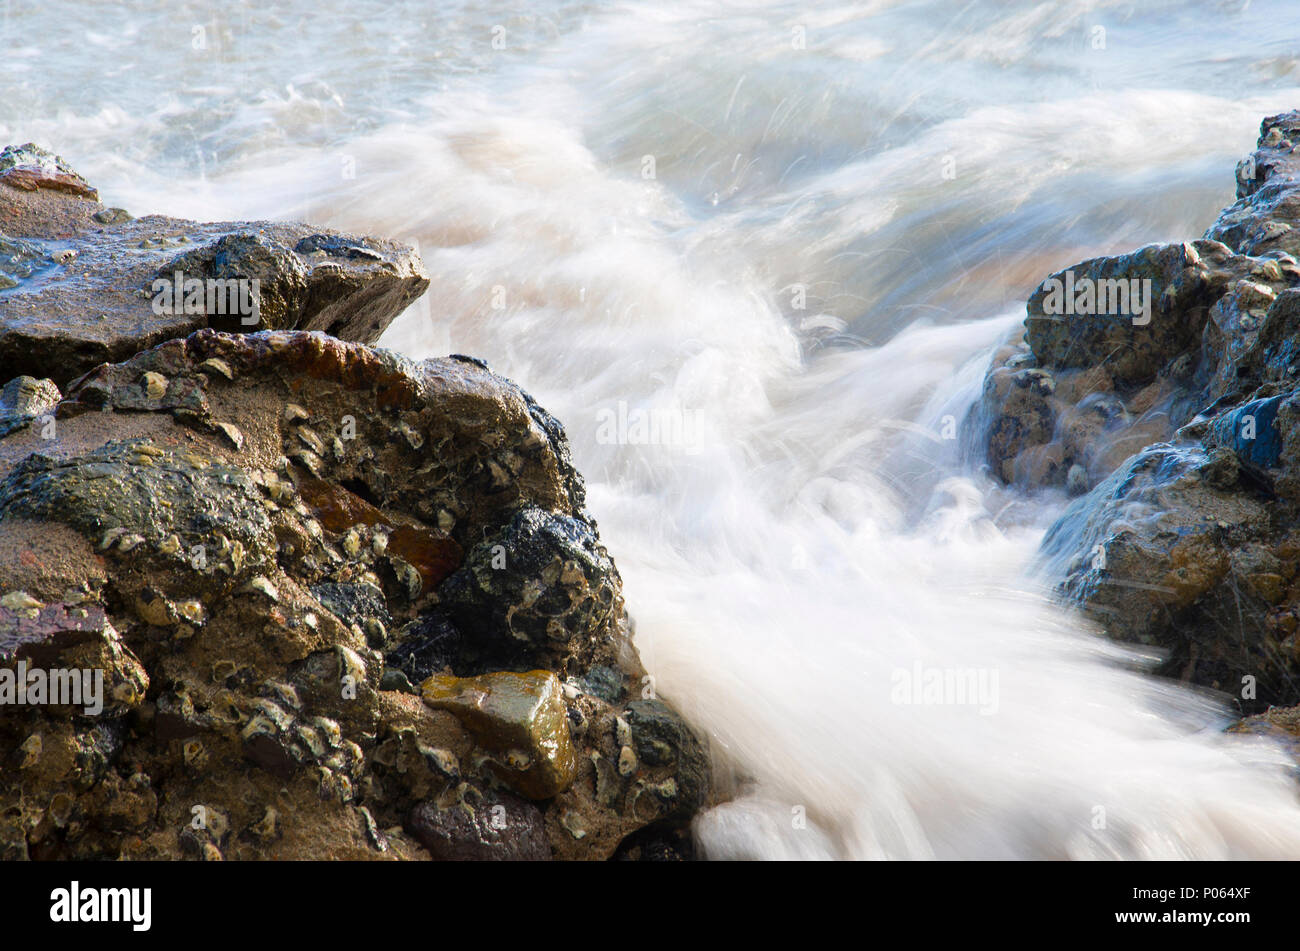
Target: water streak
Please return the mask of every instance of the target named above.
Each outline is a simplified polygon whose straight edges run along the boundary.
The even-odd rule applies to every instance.
[[[1283,3],[982,2],[805,6],[783,3],[540,3],[508,16],[484,2],[448,3],[436,19],[418,3],[279,4],[275,13],[244,6],[217,23],[205,9],[139,1],[116,23],[68,32],[47,5],[6,3],[0,140],[36,140],[62,151],[114,204],[207,218],[290,216],[416,242],[434,279],[431,291],[391,328],[384,343],[416,356],[472,352],[524,385],[565,423],[603,534],[623,573],[640,649],[662,693],[706,731],[737,797],[697,821],[698,841],[710,857],[1300,857],[1300,802],[1273,749],[1220,735],[1226,712],[1212,701],[1136,673],[1135,660],[1050,603],[1024,571],[1061,498],[1017,499],[986,481],[952,436],[977,394],[990,350],[1013,329],[1036,280],[1089,254],[1197,235],[1231,195],[1233,162],[1250,144],[1260,117],[1300,103],[1300,70]],[[996,704],[900,702],[899,682],[917,671],[996,673]],[[690,422],[649,441],[601,433],[611,411]]]

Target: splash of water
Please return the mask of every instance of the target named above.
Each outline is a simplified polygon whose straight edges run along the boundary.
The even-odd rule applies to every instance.
[[[1220,734],[1226,713],[1214,701],[1141,675],[1137,658],[1102,640],[1052,604],[1023,574],[1059,499],[1019,500],[982,480],[951,437],[977,393],[989,352],[1018,321],[1017,303],[1040,276],[1092,253],[1197,233],[1231,194],[1231,167],[1261,115],[1295,103],[1294,68],[1257,36],[1269,13],[1179,3],[1123,21],[1112,2],[1069,2],[1046,17],[1038,4],[971,4],[941,33],[916,27],[948,18],[880,3],[808,13],[780,2],[740,8],[703,2],[673,8],[624,2],[598,15],[564,2],[506,28],[519,43],[494,56],[491,14],[470,4],[453,8],[438,55],[421,56],[402,33],[360,35],[368,4],[340,9],[336,52],[324,67],[293,60],[292,83],[261,58],[225,49],[239,80],[179,95],[140,118],[84,90],[75,115],[22,122],[23,135],[55,144],[118,202],[207,218],[291,215],[417,243],[433,277],[432,290],[392,327],[383,342],[414,356],[474,352],[528,388],[565,423],[605,540],[621,567],[640,649],[660,692],[708,734],[734,798],[698,819],[696,837],[709,857],[1300,857],[1300,803],[1274,749]],[[1156,20],[1186,15],[1214,23],[1226,53],[1214,61],[1189,35],[1159,46]],[[229,144],[219,156],[214,132],[188,143],[181,128],[207,108]],[[351,94],[330,69],[383,75],[387,98],[370,88]],[[1099,22],[1111,24],[1112,56],[1088,59]],[[294,31],[247,9],[265,43]],[[143,154],[104,156],[129,133]],[[637,419],[681,423],[637,431]]]
[[[1051,606],[1021,575],[1038,539],[1039,523],[999,528],[989,514],[990,488],[964,472],[954,443],[942,439],[943,419],[961,420],[979,385],[987,353],[1018,317],[940,325],[918,321],[880,346],[806,354],[778,306],[725,248],[716,257],[679,232],[686,215],[661,192],[607,176],[563,128],[535,121],[457,120],[366,143],[379,156],[405,149],[420,160],[380,173],[393,181],[335,196],[337,220],[416,237],[436,280],[427,301],[392,328],[387,342],[417,356],[467,348],[528,385],[565,420],[606,540],[620,562],[641,651],[662,693],[707,730],[741,797],[704,815],[696,829],[705,853],[717,857],[1211,857],[1300,854],[1300,810],[1275,753],[1215,735],[1226,721],[1215,704],[1125,669],[1130,659]],[[897,675],[918,667],[928,672],[988,671],[996,677],[996,704],[898,702]],[[600,439],[600,419],[619,406],[691,414],[694,443],[614,443]],[[412,211],[403,191],[456,197]]]

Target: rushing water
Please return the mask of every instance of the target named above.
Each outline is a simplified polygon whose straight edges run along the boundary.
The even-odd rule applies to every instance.
[[[1261,116],[1300,105],[1300,15],[1295,0],[788,3],[324,0],[249,4],[0,0],[0,142],[36,141],[61,153],[115,205],[199,218],[294,217],[417,243],[434,285],[389,331],[383,343],[415,356],[472,352],[527,388],[566,424],[604,538],[622,570],[640,649],[661,693],[708,733],[738,797],[697,821],[697,840],[710,857],[1300,857],[1300,804],[1272,749],[1222,737],[1224,707],[1136,672],[1129,657],[1048,602],[1025,572],[1061,498],[1020,499],[984,480],[955,437],[995,344],[1012,329],[1036,280],[1085,256],[1198,235],[1232,197],[1232,164],[1252,146]],[[980,703],[904,704],[897,685],[919,669],[983,675]],[[643,445],[635,424],[653,412],[664,429]]]

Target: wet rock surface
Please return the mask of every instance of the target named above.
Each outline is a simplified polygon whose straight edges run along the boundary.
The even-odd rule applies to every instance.
[[[525,506],[516,511],[504,527],[469,552],[462,567],[447,580],[440,592],[440,602],[450,621],[460,629],[489,631],[492,635],[463,642],[460,664],[473,669],[535,664],[589,667],[594,661],[611,659],[599,635],[612,621],[618,602],[614,568],[591,525],[582,519]]]
[[[1046,568],[1064,598],[1082,607],[1110,636],[1157,649],[1164,674],[1227,692],[1245,713],[1300,702],[1300,532],[1300,442],[1295,424],[1300,416],[1300,268],[1295,228],[1300,220],[1300,112],[1264,119],[1257,150],[1237,168],[1237,199],[1199,240],[1075,264],[1075,276],[1150,279],[1152,305],[1149,323],[1129,315],[1045,315],[1043,303],[1051,286],[1040,287],[1029,301],[1025,332],[997,353],[973,420],[995,477],[1033,489],[1059,487],[1078,497],[1049,531],[1042,545]]]
[[[0,184],[18,190],[31,192],[41,190],[69,194],[97,201],[98,195],[96,190],[58,156],[31,143],[19,146],[6,146],[0,153]]]
[[[421,684],[421,695],[431,707],[451,712],[469,730],[484,751],[493,756],[491,767],[507,786],[530,799],[548,799],[565,790],[573,782],[577,764],[559,680],[549,671],[514,672],[503,671],[474,677],[435,674]]]
[[[286,329],[228,333],[186,321],[156,327],[148,307],[102,339],[59,324],[79,293],[124,317],[136,284],[177,258],[212,275],[267,274],[264,319],[288,326],[323,325],[368,341],[424,282],[416,261],[383,242],[271,224],[249,230],[182,223],[198,240],[139,248],[139,265],[112,261],[163,219],[124,218],[77,190],[40,184],[30,189],[0,183],[0,198],[20,197],[0,223],[33,242],[77,244],[77,261],[100,262],[69,297],[37,270],[0,296],[1,349],[24,327],[15,299],[43,300],[57,346],[23,348],[28,364],[0,363],[0,677],[33,667],[98,671],[103,681],[101,711],[77,703],[0,705],[0,856],[15,858],[605,859],[673,839],[709,795],[707,750],[671,707],[647,695],[649,680],[630,642],[618,571],[598,537],[561,425],[518,387],[469,357],[416,361],[325,333]],[[72,174],[37,151],[14,162],[47,162],[42,174]]]
[[[443,810],[427,802],[414,807],[408,823],[411,833],[429,852],[433,859],[445,861],[550,861],[551,855],[541,811],[535,805],[503,793],[472,808],[459,804]]]
[[[50,378],[61,387],[102,362],[123,360],[140,350],[205,327],[237,332],[277,329],[322,330],[344,339],[373,343],[393,319],[428,287],[428,277],[413,250],[387,240],[329,232],[303,224],[272,222],[199,223],[155,215],[138,217],[99,204],[97,194],[59,158],[30,144],[0,152],[0,379],[24,374]]]

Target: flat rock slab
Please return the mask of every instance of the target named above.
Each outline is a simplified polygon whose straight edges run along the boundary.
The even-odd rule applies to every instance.
[[[105,631],[108,623],[103,609],[97,605],[44,604],[33,599],[24,592],[13,590],[0,599],[0,658],[18,657],[43,661],[49,657],[49,646],[61,647],[86,641]],[[25,601],[30,599],[30,606],[15,605],[15,596]]]
[[[95,191],[57,157],[29,144],[0,152],[0,381],[20,375],[48,376],[61,387],[102,363],[119,361],[158,343],[207,327],[232,332],[283,329],[316,330],[361,343],[374,343],[392,321],[429,286],[428,277],[416,252],[389,240],[345,234],[291,222],[236,222],[202,223],[156,215],[138,218],[99,203]]]

